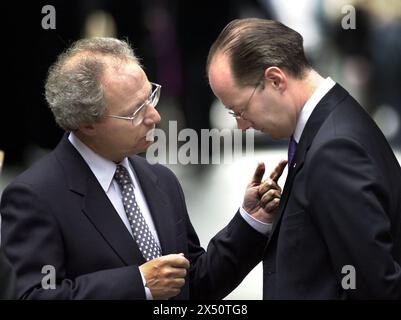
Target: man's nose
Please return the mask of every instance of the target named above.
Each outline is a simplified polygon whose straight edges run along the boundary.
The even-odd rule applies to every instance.
[[[150,126],[157,124],[161,121],[161,117],[159,113],[156,109],[156,108],[151,105],[149,105],[147,110],[147,114],[145,115],[144,124]]]

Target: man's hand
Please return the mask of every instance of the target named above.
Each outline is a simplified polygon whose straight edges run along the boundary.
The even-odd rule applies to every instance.
[[[183,254],[169,254],[171,255],[162,256],[142,264],[139,268],[143,275],[146,281],[146,285],[150,290],[154,299],[157,300],[166,300],[179,294],[183,285],[185,284],[185,276],[190,265],[188,260],[184,256]]]
[[[264,163],[259,163],[256,169],[252,180],[248,185],[245,194],[243,208],[257,220],[267,223],[271,223],[273,219],[276,210],[279,204],[281,196],[281,189],[277,183],[287,163],[287,160],[281,160],[280,162],[271,174],[269,179],[265,180],[262,184],[262,180],[265,170]]]
[[[288,161],[282,159],[270,175],[269,179],[266,179],[259,187],[260,204],[264,209],[266,213],[275,214],[275,210],[278,208],[280,202],[281,196],[281,189],[277,182],[281,176],[286,165]]]

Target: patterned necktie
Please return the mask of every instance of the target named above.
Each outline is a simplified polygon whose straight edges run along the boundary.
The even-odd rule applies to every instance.
[[[144,258],[148,261],[161,256],[161,250],[150,231],[148,226],[135,199],[134,188],[133,184],[126,168],[121,165],[117,165],[117,168],[114,177],[118,184],[121,190],[123,203],[133,235],[140,250]]]
[[[295,154],[297,146],[297,142],[295,140],[293,136],[291,136],[289,144],[288,153],[288,166],[291,167],[293,159],[294,159]]]

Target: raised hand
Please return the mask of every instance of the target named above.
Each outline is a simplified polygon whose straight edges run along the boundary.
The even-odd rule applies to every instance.
[[[262,180],[265,170],[265,166],[263,162],[258,164],[253,177],[246,190],[243,204],[243,208],[257,220],[267,223],[272,223],[277,206],[278,207],[281,195],[281,189],[278,185],[277,182],[283,171],[287,163],[287,160],[282,160],[277,166],[271,174],[269,179],[265,180],[262,184]]]
[[[276,210],[279,205],[281,197],[281,189],[278,184],[278,180],[281,176],[285,167],[287,164],[287,160],[281,160],[279,163],[270,175],[270,177],[261,183],[259,187],[260,206],[262,207],[267,214],[274,215]]]

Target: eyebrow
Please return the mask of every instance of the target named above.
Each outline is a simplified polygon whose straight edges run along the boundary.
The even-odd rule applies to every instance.
[[[150,92],[146,99],[141,103],[137,104],[133,106],[128,107],[126,112],[125,110],[123,114],[128,115],[128,114],[132,115],[142,104],[146,102],[146,100],[151,96],[153,89],[152,91],[153,87],[151,84]]]

